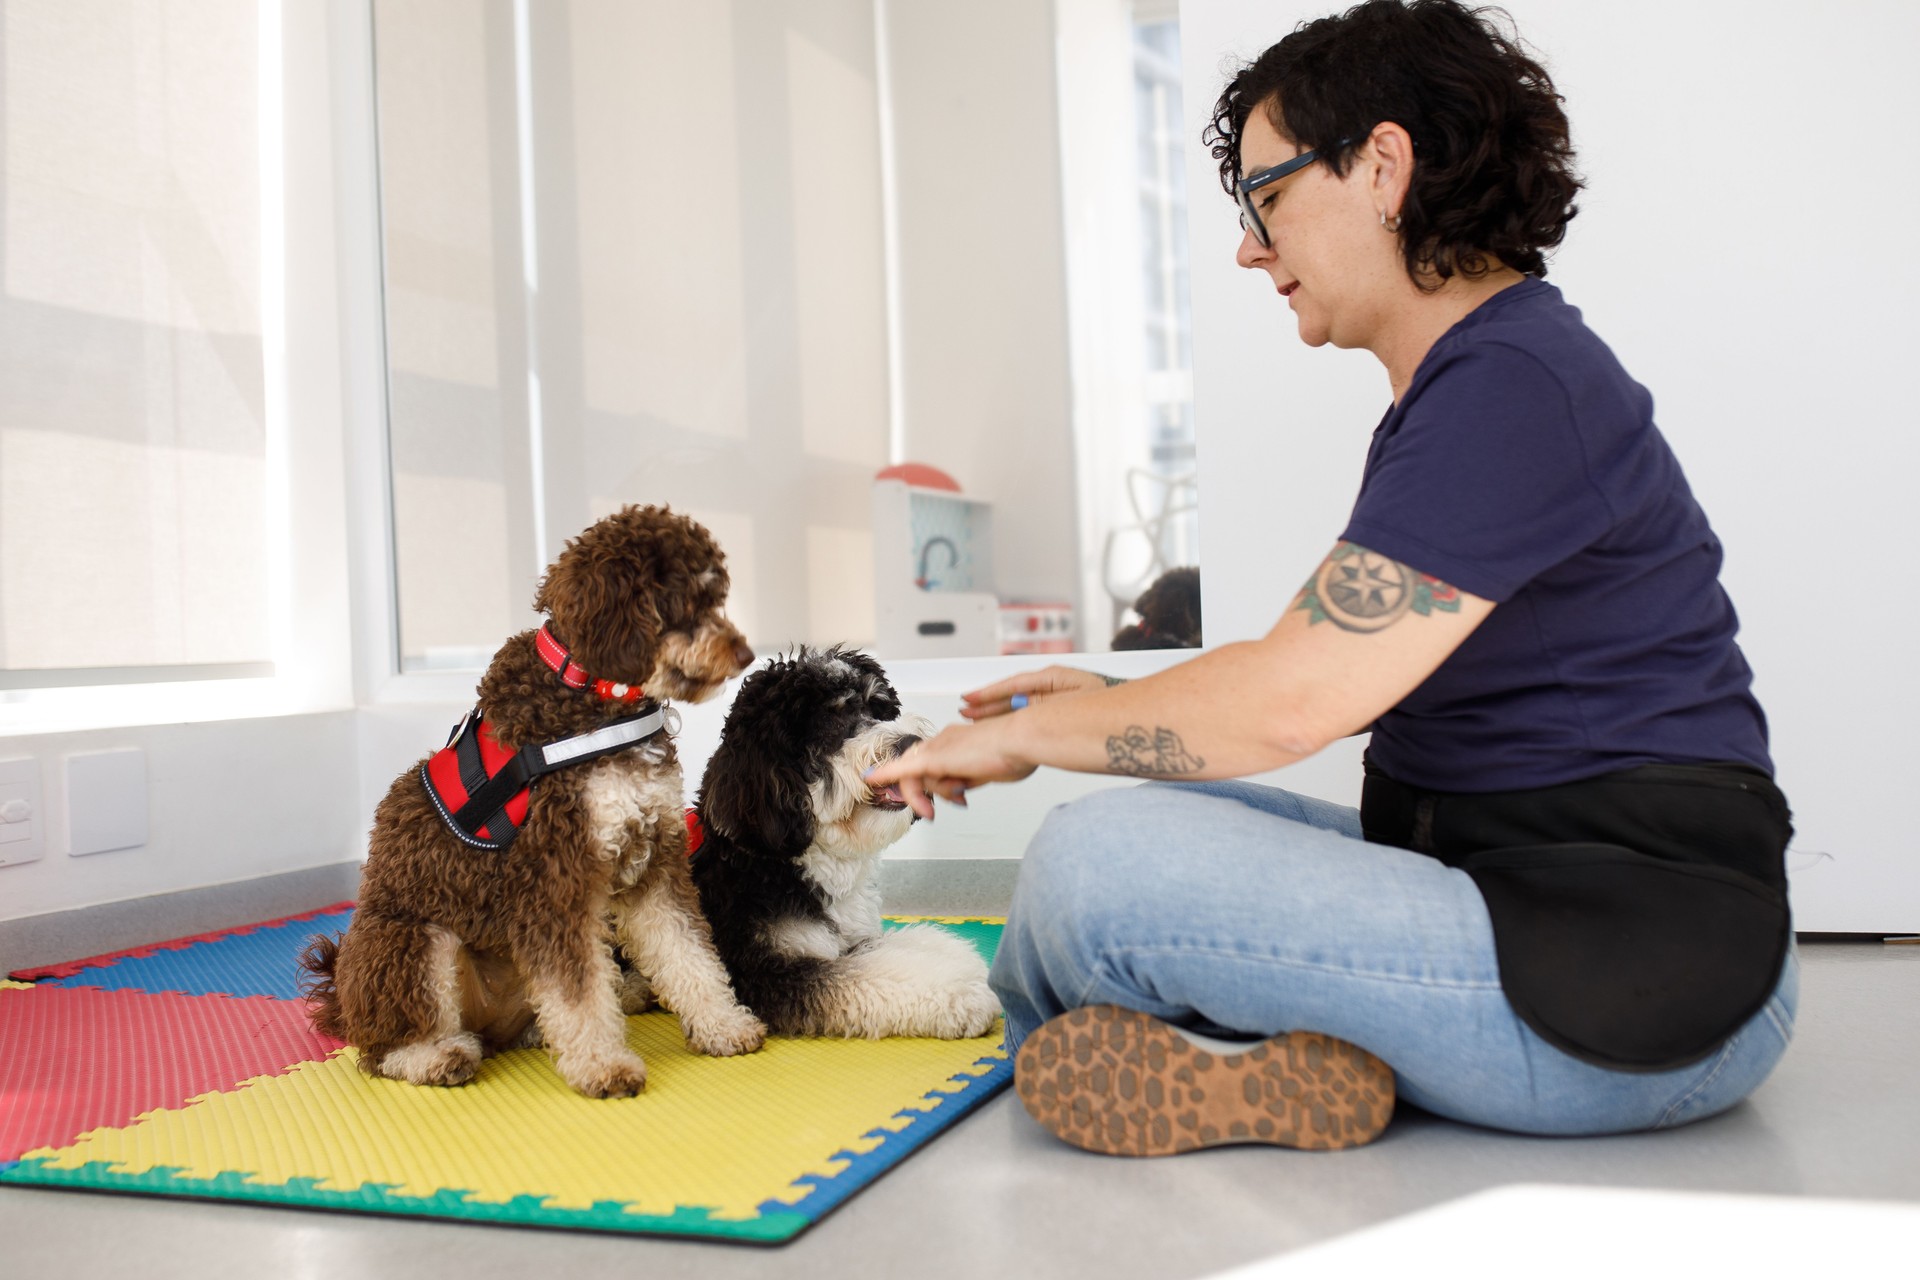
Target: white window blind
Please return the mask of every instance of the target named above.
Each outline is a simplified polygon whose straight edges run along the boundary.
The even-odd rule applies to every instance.
[[[668,503],[705,524],[725,548],[733,582],[728,611],[758,648],[873,638],[871,476],[889,462],[886,282],[873,0],[812,0],[742,21],[735,7],[618,0],[374,0],[399,671],[480,668],[507,634],[528,625],[536,576],[567,537],[623,503]]]
[[[0,0],[0,689],[269,674],[265,400],[261,327],[259,18],[256,0]]]

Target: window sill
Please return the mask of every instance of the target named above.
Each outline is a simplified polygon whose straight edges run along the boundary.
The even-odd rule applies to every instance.
[[[31,691],[0,695],[0,739],[121,728],[268,718],[353,710],[351,701],[315,696],[313,691],[281,679],[263,678]]]

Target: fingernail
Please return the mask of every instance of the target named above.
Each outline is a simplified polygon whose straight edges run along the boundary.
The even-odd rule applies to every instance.
[[[1025,708],[1028,704],[1028,696],[1024,694],[1013,694],[1010,700],[1012,708],[1017,710]]]

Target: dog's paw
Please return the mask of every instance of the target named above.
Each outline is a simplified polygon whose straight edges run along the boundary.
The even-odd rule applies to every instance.
[[[377,1068],[380,1075],[414,1084],[449,1087],[462,1085],[470,1081],[477,1072],[483,1052],[477,1037],[468,1032],[443,1039],[406,1045],[385,1053]]]
[[[563,1061],[557,1064],[560,1074],[578,1092],[591,1098],[620,1098],[638,1095],[645,1089],[646,1071],[644,1062],[639,1055],[628,1051],[616,1056],[597,1059],[587,1063]]]
[[[636,969],[629,968],[622,971],[618,980],[617,991],[622,1015],[634,1015],[646,1012],[655,1006],[655,995],[649,981]]]
[[[969,1039],[985,1035],[992,1027],[1001,1010],[1000,1002],[983,979],[966,983],[954,992],[949,1005],[950,1024],[954,1029],[950,1032],[941,1032],[942,1038]]]
[[[710,1056],[731,1056],[753,1052],[762,1047],[768,1032],[764,1023],[744,1008],[738,1008],[724,1017],[705,1019],[702,1026],[683,1025],[688,1045],[697,1052]]]

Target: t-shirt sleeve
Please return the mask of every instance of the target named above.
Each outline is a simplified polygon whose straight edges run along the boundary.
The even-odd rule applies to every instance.
[[[1453,354],[1417,388],[1393,434],[1379,445],[1342,539],[1391,558],[1473,594],[1497,602],[1505,601],[1536,576],[1597,541],[1615,523],[1604,496],[1592,479],[1571,403],[1559,380],[1533,356],[1512,348],[1490,344]]]

